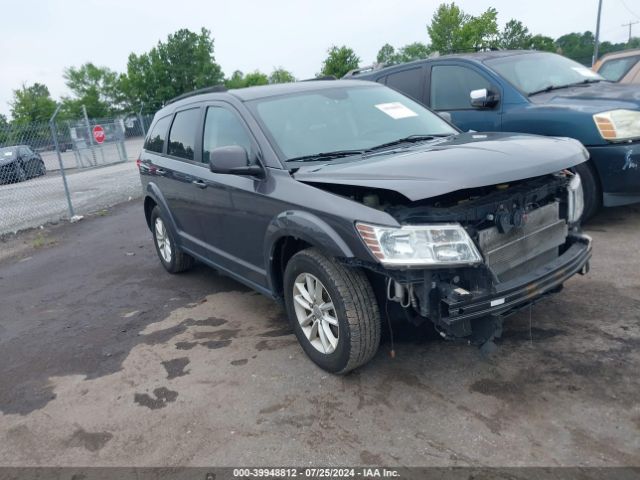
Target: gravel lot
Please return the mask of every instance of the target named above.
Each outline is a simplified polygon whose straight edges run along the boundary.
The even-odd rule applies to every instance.
[[[164,272],[156,258],[138,200],[75,224],[45,228],[5,240],[0,249],[0,465],[132,466],[213,465],[383,465],[580,466],[640,465],[640,255],[638,251],[640,207],[607,210],[587,228],[595,242],[591,274],[570,280],[561,294],[507,320],[499,351],[487,360],[476,348],[446,343],[412,327],[397,328],[396,359],[390,359],[386,343],[371,363],[346,377],[329,376],[306,359],[277,304],[204,267],[176,277]]]

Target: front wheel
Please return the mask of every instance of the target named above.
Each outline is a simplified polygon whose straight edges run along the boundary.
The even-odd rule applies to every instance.
[[[17,162],[15,166],[15,173],[14,178],[16,183],[22,182],[26,180],[27,176],[24,167],[21,163]]]
[[[602,203],[602,195],[598,179],[590,162],[585,162],[574,167],[575,172],[579,174],[583,188],[584,200],[584,210],[581,219],[582,222],[586,222],[596,214],[600,208]]]
[[[293,256],[286,266],[284,278],[285,301],[288,315],[298,340],[306,353],[318,366],[332,373],[344,374],[368,362],[375,355],[380,342],[381,320],[377,302],[371,285],[364,273],[360,269],[349,268],[326,256],[316,249],[312,248],[300,252]]]
[[[190,256],[180,250],[176,243],[175,238],[171,230],[167,225],[165,220],[162,216],[159,207],[155,206],[151,215],[151,227],[157,254],[162,264],[167,271],[171,273],[178,273],[190,269],[194,263],[194,259]]]

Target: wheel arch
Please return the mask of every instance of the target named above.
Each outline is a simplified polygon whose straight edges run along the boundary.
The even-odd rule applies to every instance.
[[[284,271],[289,260],[298,252],[307,248],[315,247],[328,256],[348,258],[354,256],[351,249],[332,226],[317,216],[308,212],[300,211],[286,211],[275,217],[268,227],[264,245],[264,251],[266,262],[268,279],[271,291],[278,300],[283,298],[283,283]]]
[[[176,235],[178,231],[177,226],[166,201],[159,188],[153,183],[148,183],[145,189],[144,208],[145,218],[148,226],[151,230],[151,214],[155,206],[159,207],[166,222]],[[175,235],[177,239],[179,237]]]

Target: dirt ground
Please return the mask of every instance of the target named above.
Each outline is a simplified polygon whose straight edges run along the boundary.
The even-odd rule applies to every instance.
[[[138,200],[79,222],[40,229],[0,242],[0,466],[175,466],[358,465],[419,466],[587,466],[640,465],[640,207],[606,210],[586,228],[595,241],[591,273],[571,279],[560,294],[508,319],[499,350],[487,359],[475,348],[428,337],[426,329],[402,328],[397,331],[396,358],[391,360],[387,343],[370,364],[343,378],[320,371],[304,356],[277,304],[202,266],[184,275],[165,274],[156,257]]]

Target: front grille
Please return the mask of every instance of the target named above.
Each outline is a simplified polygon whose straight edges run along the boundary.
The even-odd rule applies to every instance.
[[[543,259],[545,263],[558,256],[558,247],[565,243],[568,232],[567,224],[559,215],[559,203],[555,202],[529,212],[527,216],[527,223],[519,228],[514,228],[506,233],[500,233],[497,227],[493,227],[479,231],[479,247],[485,258],[485,263],[498,277],[502,282],[514,277],[513,272],[524,273],[521,268],[516,268],[524,264],[537,265],[539,259]]]

